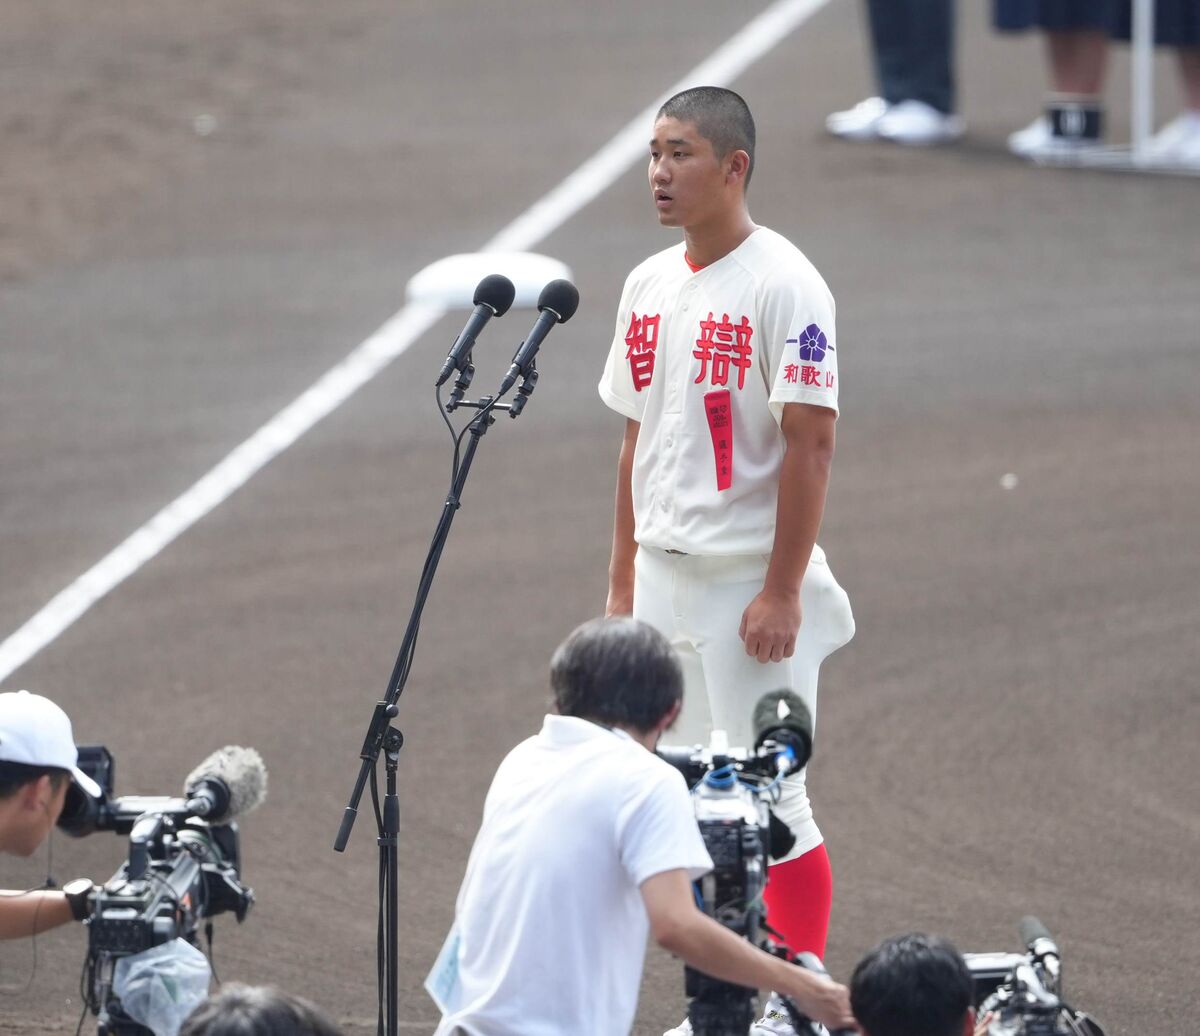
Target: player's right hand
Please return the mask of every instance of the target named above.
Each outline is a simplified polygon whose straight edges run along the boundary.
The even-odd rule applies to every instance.
[[[793,656],[798,633],[802,620],[802,612],[799,594],[778,594],[764,589],[747,606],[741,619],[738,634],[745,646],[746,653],[762,663],[777,662]]]

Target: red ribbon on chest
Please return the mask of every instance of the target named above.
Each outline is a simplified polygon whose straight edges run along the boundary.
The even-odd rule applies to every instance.
[[[705,393],[704,398],[706,413],[712,440],[716,470],[716,482],[718,492],[731,488],[734,456],[733,451],[733,432],[730,390],[717,390]]]

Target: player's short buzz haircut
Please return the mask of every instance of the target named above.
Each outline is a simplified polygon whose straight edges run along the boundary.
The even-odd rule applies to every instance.
[[[701,86],[679,92],[666,101],[659,110],[656,119],[666,117],[694,124],[701,135],[710,142],[719,160],[736,150],[745,151],[750,158],[744,182],[748,186],[754,166],[756,133],[753,117],[744,99],[733,91],[721,87]]]
[[[964,959],[952,943],[941,937],[912,933],[885,940],[873,949],[859,962],[851,978],[850,995],[852,1009],[864,1032],[870,1036],[961,1036],[967,1012],[972,1004],[972,980]]]
[[[682,698],[683,684],[681,669],[667,640],[653,627],[627,616],[592,620],[576,628],[558,648],[551,661],[550,680],[558,713],[643,733],[652,731]]]

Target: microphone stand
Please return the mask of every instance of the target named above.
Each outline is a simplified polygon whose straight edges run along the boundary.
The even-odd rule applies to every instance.
[[[379,809],[376,783],[371,784],[379,830],[380,883],[380,928],[377,947],[379,988],[381,997],[379,1032],[385,1036],[398,1036],[398,860],[399,800],[396,791],[396,772],[404,735],[390,723],[398,713],[398,699],[407,682],[421,617],[432,583],[480,441],[495,420],[495,411],[507,411],[514,419],[520,414],[537,383],[537,372],[532,361],[525,370],[523,380],[511,404],[500,403],[497,397],[485,396],[475,401],[461,399],[475,372],[469,359],[463,368],[444,410],[448,413],[462,406],[479,411],[466,428],[471,438],[455,471],[430,547],[408,623],[384,698],[376,703],[360,753],[361,766],[334,844],[337,853],[345,850],[366,783],[376,772],[379,753],[384,752],[387,778],[382,814]]]

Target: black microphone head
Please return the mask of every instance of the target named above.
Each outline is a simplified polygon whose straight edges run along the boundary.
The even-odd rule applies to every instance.
[[[579,291],[569,280],[557,279],[548,283],[543,289],[538,298],[537,307],[539,311],[549,310],[557,316],[559,324],[570,319],[576,311],[579,303]]]
[[[813,736],[813,719],[810,711],[799,695],[789,689],[782,689],[763,695],[755,705],[752,717],[752,728],[755,739],[755,747],[759,747],[769,735],[779,731],[785,731],[801,741],[805,749],[804,758],[798,758],[798,765],[803,766],[811,752]]]
[[[481,280],[474,291],[473,305],[486,305],[493,310],[495,316],[503,316],[511,306],[515,297],[515,288],[510,279],[500,274],[490,274]]]
[[[192,788],[207,779],[222,781],[229,789],[229,808],[220,816],[207,818],[214,824],[219,824],[238,817],[258,807],[265,800],[267,787],[267,772],[261,756],[255,749],[236,746],[226,746],[212,754],[199,764],[185,780],[185,795],[190,795]]]
[[[1021,940],[1027,948],[1032,947],[1034,942],[1043,939],[1053,943],[1053,939],[1048,929],[1036,916],[1028,915],[1021,918],[1018,924],[1018,930]]]

